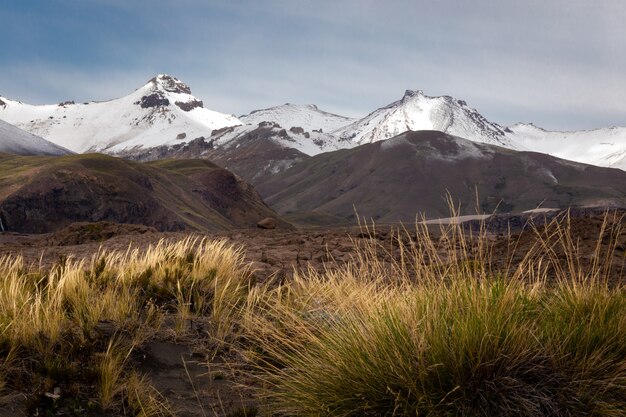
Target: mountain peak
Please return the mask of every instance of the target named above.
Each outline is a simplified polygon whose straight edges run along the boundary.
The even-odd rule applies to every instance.
[[[147,84],[155,86],[159,90],[173,93],[186,94],[191,94],[191,90],[188,85],[183,82],[177,78],[166,74],[158,74],[158,75],[149,80]]]
[[[411,98],[419,96],[423,96],[424,94],[422,90],[410,90],[406,89],[402,100],[404,101]]]
[[[135,104],[139,105],[143,108],[157,108],[168,107],[172,102],[185,112],[188,112],[194,109],[203,107],[203,102],[195,98],[191,93],[189,86],[177,78],[166,74],[159,74],[148,81],[148,82],[140,91],[145,94]],[[171,95],[182,95],[187,97],[175,96]]]
[[[478,142],[489,143],[499,145],[506,145],[505,133],[500,126],[487,120],[463,101],[449,96],[428,96],[421,90],[406,90],[402,99],[374,111],[364,118],[335,132],[343,140],[349,141],[360,144],[374,142],[391,138],[407,131],[430,130],[437,130],[453,135],[473,139]]]

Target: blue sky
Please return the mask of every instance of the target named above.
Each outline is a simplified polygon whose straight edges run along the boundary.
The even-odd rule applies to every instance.
[[[578,0],[476,1],[366,0],[222,0],[3,0],[0,6],[0,95],[32,103],[101,100],[122,96],[139,87],[157,73],[169,73],[185,81],[209,109],[240,115],[255,109],[286,103],[316,104],[322,109],[350,116],[360,116],[400,98],[406,89],[420,89],[430,95],[449,95],[465,100],[490,120],[500,123],[531,122],[547,128],[562,130],[626,125],[626,4],[623,0],[583,1]]]

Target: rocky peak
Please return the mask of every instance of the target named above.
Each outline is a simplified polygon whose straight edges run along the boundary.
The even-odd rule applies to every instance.
[[[424,95],[422,90],[406,90],[402,99],[403,102],[415,97],[422,96]]]
[[[169,75],[163,74],[159,74],[150,80],[148,84],[152,84],[158,89],[167,92],[183,94],[191,94],[190,88],[184,83],[178,79]]]
[[[140,101],[134,103],[144,108],[167,107],[171,102],[168,98],[168,93],[181,94],[189,95],[188,99],[182,101],[176,100],[174,104],[184,111],[188,112],[194,109],[203,107],[203,102],[192,96],[190,88],[184,83],[176,78],[165,74],[161,74],[152,78],[146,85],[146,87],[150,93],[142,97]]]

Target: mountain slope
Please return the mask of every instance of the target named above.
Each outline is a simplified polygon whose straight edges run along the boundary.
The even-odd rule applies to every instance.
[[[255,129],[230,128],[214,131],[209,139],[199,138],[187,143],[145,149],[141,149],[125,152],[124,157],[141,161],[151,161],[168,158],[200,158],[209,160],[234,173],[250,183],[255,184],[265,178],[290,167],[294,164],[310,156],[294,148],[284,144],[278,139],[290,140],[285,130],[272,123],[261,122]],[[226,140],[222,139],[224,135],[231,136]],[[235,129],[240,133],[233,136]],[[218,146],[215,142],[222,142]]]
[[[425,212],[428,217],[446,217],[450,212],[444,197],[449,191],[454,200],[461,203],[462,214],[475,214],[475,194],[478,189],[481,209],[491,213],[498,205],[501,212],[517,212],[535,208],[540,205],[554,208],[588,205],[626,205],[626,172],[575,163],[537,153],[516,151],[474,142],[435,131],[406,132],[389,140],[323,154],[307,159],[257,185],[257,189],[270,206],[283,215],[306,212],[352,219],[355,207],[359,215],[385,222],[390,221],[414,221],[416,214]]]
[[[610,128],[587,131],[551,132],[526,123],[505,127],[488,120],[465,102],[449,96],[431,97],[420,91],[407,90],[401,99],[374,111],[360,120],[353,119],[323,111],[313,105],[288,104],[254,111],[239,118],[205,109],[186,84],[169,75],[158,75],[130,95],[115,100],[78,104],[66,102],[55,105],[34,106],[0,97],[0,118],[18,127],[75,152],[100,152],[142,160],[173,157],[205,157],[209,154],[221,163],[236,161],[227,165],[248,179],[256,178],[253,171],[263,170],[262,176],[290,167],[301,154],[313,155],[388,139],[406,131],[437,130],[480,143],[494,144],[516,150],[535,151],[583,163],[626,169],[626,128]],[[252,140],[260,153],[257,159],[250,158]],[[22,149],[13,143],[4,150]],[[244,166],[247,160],[253,165]],[[273,157],[274,150],[279,158]]]
[[[544,153],[561,158],[601,166],[611,167],[626,170],[626,128],[617,127],[591,130],[565,132],[544,130],[531,124],[517,124],[510,127],[507,136],[518,148]]]
[[[313,155],[342,148],[350,143],[340,144],[337,138],[325,132],[355,121],[349,118],[322,111],[313,105],[288,104],[255,111],[240,117],[243,125],[225,128],[212,131],[210,137],[204,137],[185,143],[148,148],[126,150],[121,155],[137,160],[152,160],[164,158],[181,158],[195,157],[206,158],[231,171],[254,184],[268,176],[284,170],[296,163]]]
[[[0,152],[22,155],[63,155],[71,153],[68,150],[54,144],[40,137],[33,135],[10,124],[0,120]]]
[[[202,136],[209,136],[212,130],[241,124],[236,117],[216,112],[203,108],[203,104],[192,95],[189,87],[176,78],[166,75],[158,75],[142,87],[127,96],[118,99],[102,102],[81,103],[66,102],[55,105],[34,106],[0,97],[0,118],[34,134],[41,136],[54,143],[80,153],[98,151],[96,152],[118,153],[131,149],[152,147],[187,142]]]
[[[205,160],[167,160],[144,164],[99,154],[74,155],[59,157],[30,157],[0,154],[0,219],[5,230],[32,233],[48,232],[68,225],[73,222],[102,221],[143,224],[165,231],[188,229],[193,230],[220,230],[255,226],[260,219],[276,215],[264,203],[252,187],[229,172]],[[284,227],[289,226],[283,222],[278,223]]]
[[[322,152],[336,150],[348,146],[353,146],[348,142],[342,143],[338,136],[327,133],[354,122],[354,119],[330,113],[319,109],[314,105],[298,105],[288,103],[284,105],[254,111],[239,118],[243,125],[229,129],[213,137],[215,148],[236,146],[242,142],[246,142],[248,137],[255,137],[260,129],[265,130],[263,136],[269,141],[283,148],[291,148],[308,155],[315,155]],[[272,129],[273,134],[267,134],[268,127]]]
[[[454,135],[468,138],[474,141],[504,146],[509,144],[505,135],[507,129],[487,120],[474,109],[468,107],[465,102],[448,96],[436,97],[427,96],[421,91],[415,91],[407,90],[402,99],[376,110],[360,120],[331,132],[338,138],[358,144],[370,143],[391,138],[407,131],[430,130],[437,130]]]
[[[345,126],[356,121],[356,119],[338,115],[321,110],[316,105],[300,105],[289,103],[283,105],[254,111],[239,118],[244,124],[257,125],[262,122],[275,122],[287,129],[294,127],[298,127],[302,128],[306,131],[321,130],[325,132],[333,131]]]
[[[521,124],[505,127],[489,121],[473,109],[467,106],[466,102],[448,96],[436,97],[427,96],[420,91],[407,91],[402,99],[377,110],[360,120],[331,132],[337,139],[337,143],[344,148],[350,148],[350,143],[357,144],[370,143],[391,138],[406,131],[437,130],[461,137],[480,143],[494,144],[512,149],[544,153],[557,157],[583,163],[626,170],[626,128],[615,127],[585,131],[549,131],[530,124]]]

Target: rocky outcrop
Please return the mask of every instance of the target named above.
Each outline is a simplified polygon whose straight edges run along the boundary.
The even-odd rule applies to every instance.
[[[5,219],[5,226],[7,230],[25,233],[42,233],[51,231],[74,222],[93,222],[106,221],[118,223],[126,223],[147,224],[163,231],[176,231],[185,229],[185,223],[171,215],[152,194],[149,177],[131,178],[108,177],[81,170],[58,170],[47,178],[37,177],[0,202],[0,209]]]
[[[183,94],[191,94],[191,90],[188,85],[177,79],[171,76],[167,75],[158,75],[150,80],[149,82],[161,87],[163,90],[174,93]]]
[[[154,93],[149,95],[141,97],[141,101],[134,104],[139,104],[142,108],[146,109],[147,108],[151,108],[167,106],[170,104],[169,100],[158,93]]]
[[[277,224],[276,220],[273,218],[269,218],[269,217],[261,220],[257,223],[257,227],[261,229],[275,229]]]
[[[204,103],[200,100],[190,100],[192,101],[184,102],[176,101],[175,103],[178,107],[184,111],[188,112],[196,108],[202,108]]]

